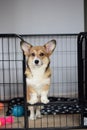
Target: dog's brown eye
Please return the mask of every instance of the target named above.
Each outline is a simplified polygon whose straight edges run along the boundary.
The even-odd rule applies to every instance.
[[[35,56],[35,53],[30,54],[33,56]]]
[[[40,53],[40,56],[44,56],[44,53]]]

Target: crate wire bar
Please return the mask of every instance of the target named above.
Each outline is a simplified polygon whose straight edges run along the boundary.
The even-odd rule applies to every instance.
[[[85,109],[87,109],[86,107],[84,110],[84,107],[87,103],[87,32],[81,32],[78,36],[78,96],[80,104],[82,104],[82,107],[81,116],[82,114],[81,119],[81,126],[82,126],[86,125],[87,127],[87,112],[86,114]]]
[[[6,124],[3,126],[1,126],[1,129],[18,129],[16,128],[23,129],[31,129],[31,128],[35,130],[40,129],[57,129],[78,128],[86,128],[87,124],[84,124],[84,117],[86,117],[87,113],[87,108],[86,104],[87,100],[87,78],[86,68],[87,64],[87,33],[81,33],[79,34],[39,34],[27,35],[21,34],[23,35],[9,34],[0,34],[0,88],[0,103],[4,103],[4,108],[1,110],[0,108],[0,117],[13,115],[12,114],[12,110],[15,105],[20,105],[25,108],[24,109],[24,115],[19,117],[14,116],[14,123],[10,124]],[[26,66],[26,62],[25,57],[22,52],[20,46],[20,41],[23,40],[23,39],[33,45],[43,45],[50,40],[54,39],[57,41],[57,45],[55,50],[52,56],[51,57],[51,67],[52,71],[51,86],[50,88],[48,98],[49,96],[50,103],[49,103],[45,105],[41,103],[37,103],[33,107],[40,106],[41,110],[42,118],[34,120],[29,120],[29,112],[27,108],[30,104],[27,104],[26,99],[26,78],[24,74],[24,73]]]

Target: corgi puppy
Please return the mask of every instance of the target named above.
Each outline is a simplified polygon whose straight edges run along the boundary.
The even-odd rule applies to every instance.
[[[43,102],[41,103],[47,104],[49,101],[47,95],[48,97],[48,92],[49,92],[51,76],[50,61],[50,56],[53,52],[56,46],[56,41],[54,40],[52,40],[48,42],[45,45],[41,46],[32,46],[31,44],[24,41],[21,41],[21,49],[23,50],[24,54],[26,57],[26,68],[25,73],[26,77],[27,89],[27,102],[30,104],[34,104],[38,102]],[[30,119],[32,119],[32,120],[36,118],[41,116],[40,113],[40,109],[38,106],[36,112],[36,116],[34,114],[34,108],[33,106],[29,106],[30,112]]]

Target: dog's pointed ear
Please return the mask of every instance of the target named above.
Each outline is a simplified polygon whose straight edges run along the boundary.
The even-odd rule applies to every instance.
[[[23,51],[25,56],[28,56],[30,52],[30,48],[33,46],[31,44],[24,41],[21,41],[20,44],[21,48]]]
[[[56,46],[56,40],[52,40],[48,42],[43,46],[47,49],[46,50],[47,54],[50,56],[53,52]]]

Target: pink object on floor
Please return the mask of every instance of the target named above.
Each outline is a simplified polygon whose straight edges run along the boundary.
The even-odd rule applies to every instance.
[[[15,121],[14,120],[13,116],[9,116],[7,117],[0,117],[0,126],[3,126],[7,124],[11,124]]]

